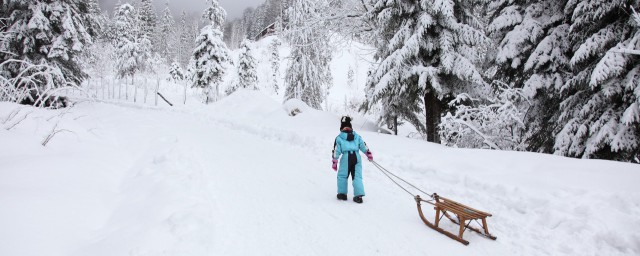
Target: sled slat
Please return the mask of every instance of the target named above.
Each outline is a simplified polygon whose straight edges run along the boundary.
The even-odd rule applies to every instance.
[[[435,199],[435,203],[423,200],[418,195],[415,198],[418,208],[419,214],[424,223],[431,228],[449,237],[466,245],[470,242],[463,239],[464,232],[468,229],[478,233],[483,236],[490,239],[494,240],[497,238],[490,234],[487,225],[486,218],[492,216],[491,214],[469,207],[465,205],[449,199],[441,197],[434,193],[433,198]],[[435,206],[434,208],[436,212],[435,226],[424,217],[421,206],[421,202],[426,202]],[[446,217],[459,226],[459,230],[457,235],[447,231],[439,227],[441,214]],[[474,220],[481,220],[481,229],[470,226]],[[451,216],[449,213],[455,215],[455,217]]]

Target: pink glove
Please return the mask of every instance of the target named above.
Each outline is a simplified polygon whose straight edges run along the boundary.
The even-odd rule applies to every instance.
[[[338,161],[337,159],[332,159],[332,169],[335,171],[337,171],[337,167]]]
[[[366,155],[369,161],[373,161],[373,157],[371,152],[369,150],[368,152],[367,150]]]

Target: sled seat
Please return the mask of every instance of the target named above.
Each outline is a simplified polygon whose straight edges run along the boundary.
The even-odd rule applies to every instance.
[[[449,199],[440,196],[434,193],[433,196],[435,202],[423,200],[418,196],[416,196],[416,201],[418,204],[418,209],[421,217],[426,225],[442,233],[455,240],[467,245],[469,242],[463,239],[464,232],[468,229],[473,231],[489,239],[496,240],[497,238],[489,233],[486,218],[492,216],[491,214],[473,208]],[[434,224],[431,224],[423,215],[420,202],[425,202],[434,205],[434,210],[436,211]],[[457,235],[442,229],[439,225],[441,219],[445,216],[455,224],[459,225],[459,231]],[[472,222],[476,222],[482,230],[471,226]]]

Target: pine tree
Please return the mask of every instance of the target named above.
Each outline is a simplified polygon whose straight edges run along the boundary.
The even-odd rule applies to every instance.
[[[175,46],[174,41],[171,40],[174,38],[174,30],[175,22],[171,13],[168,2],[166,2],[162,17],[160,21],[159,26],[157,40],[157,46],[158,52],[168,60],[174,59],[176,56]]]
[[[155,31],[157,23],[157,16],[155,12],[153,7],[152,0],[141,0],[140,6],[138,14],[138,18],[140,26],[140,33],[148,38],[153,38]],[[139,36],[142,37],[144,36]]]
[[[280,74],[280,58],[279,49],[282,43],[281,43],[280,39],[276,37],[272,41],[269,46],[269,51],[271,52],[270,57],[271,68],[272,74],[272,82],[271,80],[273,90],[277,93],[278,93],[279,89],[278,78],[279,80]]]
[[[6,25],[1,30],[6,36],[2,37],[3,43],[0,55],[2,61],[11,60],[24,61],[8,63],[1,67],[0,74],[6,78],[13,78],[22,72],[26,66],[21,63],[27,63],[48,66],[59,70],[66,81],[79,84],[87,77],[77,59],[93,42],[93,37],[98,35],[99,21],[90,2],[66,0],[55,1],[39,0],[26,1],[14,0],[6,0],[0,6],[0,15]],[[63,81],[57,81],[53,88],[66,86]],[[42,84],[30,83],[34,88],[45,86]]]
[[[217,98],[220,83],[225,72],[225,65],[229,60],[229,54],[226,46],[223,41],[223,35],[220,30],[226,16],[226,11],[219,5],[217,0],[209,0],[209,6],[205,11],[203,17],[211,22],[201,30],[200,34],[196,39],[196,47],[193,52],[191,65],[193,81],[192,87],[203,88],[206,104]]]
[[[288,14],[290,30],[286,33],[285,37],[291,47],[291,52],[289,64],[285,76],[285,82],[286,86],[285,95],[285,100],[296,98],[301,100],[311,107],[317,109],[321,109],[321,104],[325,98],[325,91],[328,90],[332,83],[332,78],[329,65],[331,58],[330,48],[325,28],[318,18],[320,14],[318,11],[329,5],[326,1],[314,1],[296,0],[290,9]]]
[[[553,152],[553,136],[558,132],[555,128],[559,117],[560,87],[569,79],[569,57],[571,50],[569,43],[568,25],[563,11],[567,1],[547,0],[510,2],[500,1],[493,2],[488,6],[491,14],[488,30],[490,36],[495,39],[497,47],[495,51],[489,51],[490,56],[496,56],[490,60],[491,69],[488,73],[488,77],[505,83],[517,88],[522,88],[524,94],[528,100],[521,103],[520,110],[528,112],[525,122],[526,126],[522,140],[528,150],[549,153]]]
[[[97,0],[88,0],[87,3],[88,14],[92,17],[95,22],[90,22],[84,25],[87,27],[87,31],[91,34],[95,35],[93,38],[102,37],[107,25],[107,19],[102,13],[101,9]]]
[[[257,71],[256,69],[257,65],[256,60],[253,55],[253,51],[251,47],[251,43],[248,39],[244,39],[240,47],[242,49],[239,57],[239,61],[237,70],[238,72],[238,84],[228,90],[227,94],[230,94],[234,92],[239,88],[243,88],[248,89],[257,90]]]
[[[117,7],[114,15],[115,39],[114,43],[116,50],[117,61],[116,68],[120,77],[132,76],[146,68],[147,61],[150,57],[151,43],[149,39],[144,33],[140,33],[136,18],[137,13],[132,5],[128,4],[124,4]]]
[[[367,82],[367,101],[364,106],[364,110],[372,109],[379,102],[382,106],[381,121],[393,127],[401,119],[411,123],[430,141],[439,142],[439,133],[437,129],[442,114],[447,108],[448,99],[460,93],[470,93],[485,90],[485,84],[477,67],[481,56],[477,47],[486,44],[488,40],[482,31],[474,10],[483,1],[467,0],[433,1],[426,0],[420,2],[396,0],[380,0],[375,2],[366,15],[367,19],[375,25],[376,45],[378,49],[375,57],[379,62]]]
[[[599,158],[629,161],[636,161],[640,152],[640,89],[639,84],[640,72],[640,59],[623,51],[628,48],[637,49],[640,44],[639,25],[635,23],[626,6],[627,1],[618,0],[610,1],[582,0],[584,1],[570,1],[565,7],[565,13],[571,17],[572,24],[568,32],[575,36],[571,39],[572,49],[576,49],[570,61],[574,74],[562,87],[563,101],[559,106],[563,110],[558,121],[563,125],[555,140],[555,154],[586,158]],[[638,2],[631,7],[638,8]]]
[[[187,20],[187,15],[185,11],[183,11],[181,17],[180,22],[178,26],[179,40],[179,44],[177,48],[178,50],[178,59],[180,64],[184,67],[188,65],[191,54],[191,49],[192,40],[190,37],[190,31]]]

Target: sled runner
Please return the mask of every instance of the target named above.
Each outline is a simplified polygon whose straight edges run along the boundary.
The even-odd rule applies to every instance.
[[[498,238],[489,233],[486,218],[492,216],[491,214],[481,211],[475,209],[449,199],[440,196],[435,193],[432,196],[433,200],[424,200],[419,195],[415,195],[415,199],[420,217],[427,226],[465,245],[469,245],[469,242],[463,239],[463,233],[468,229],[490,239],[495,240]],[[439,227],[440,221],[445,216],[455,224],[459,225],[459,229],[458,236]],[[423,213],[421,205],[422,201],[434,206],[434,210],[436,211],[434,223],[429,222]],[[480,229],[470,226],[474,221],[482,228]]]
[[[431,194],[424,191],[391,172],[374,161],[370,162],[394,183],[403,190],[409,194],[415,199],[420,217],[425,224],[429,227],[465,245],[470,243],[463,239],[463,233],[468,229],[473,231],[489,239],[496,240],[497,238],[489,233],[486,218],[493,215],[470,207],[446,198],[442,197],[435,193]],[[459,226],[458,236],[443,229],[439,226],[441,218],[446,216],[451,221]],[[424,215],[422,208],[422,201],[433,205],[436,212],[434,223],[430,223]],[[416,190],[421,192],[432,198],[431,200],[424,200],[419,195],[415,195],[409,191],[407,187],[403,186],[398,182],[402,182]],[[476,222],[481,229],[471,226],[472,222]]]

